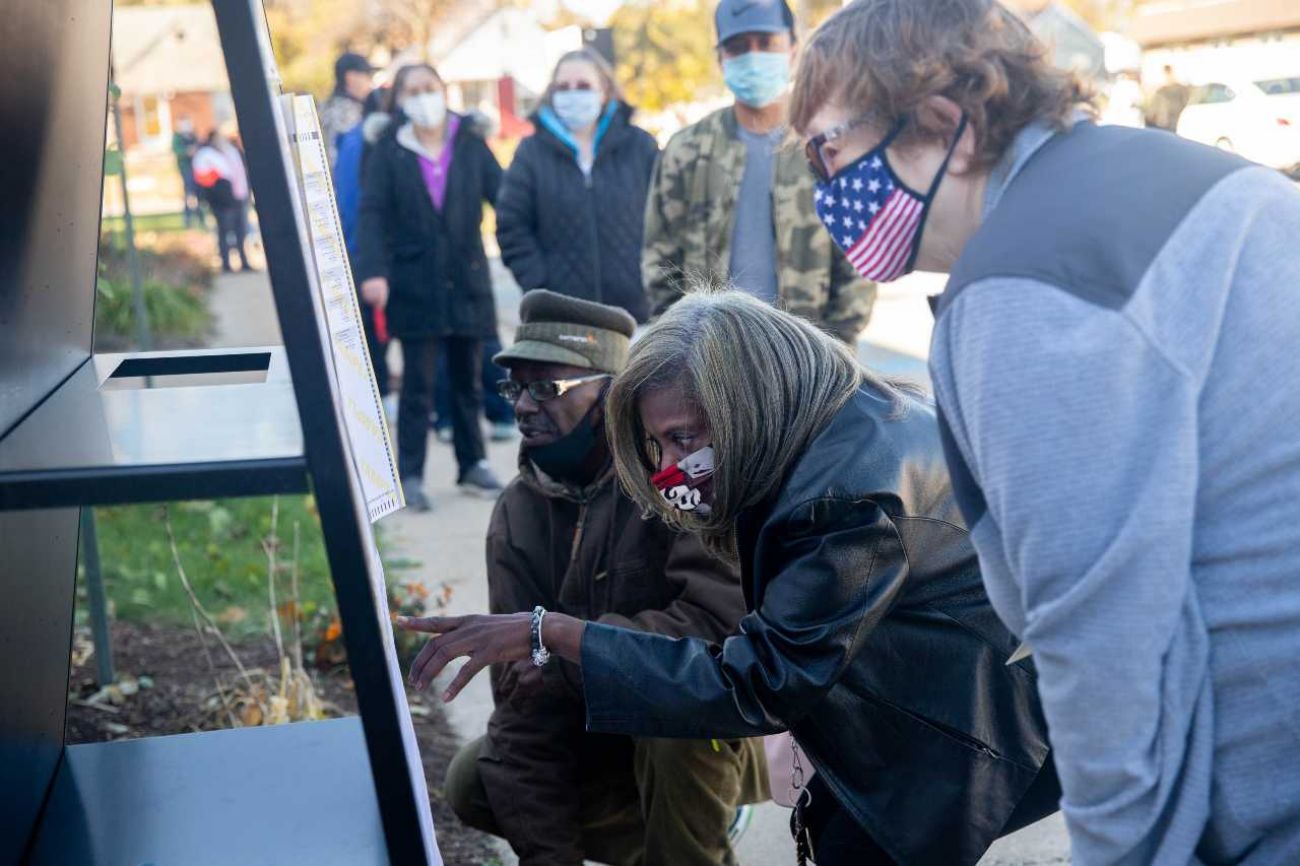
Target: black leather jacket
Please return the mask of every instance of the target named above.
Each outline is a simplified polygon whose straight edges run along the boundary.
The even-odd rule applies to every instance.
[[[982,587],[976,556],[953,498],[932,407],[909,398],[901,418],[889,401],[865,387],[841,410],[794,467],[771,506],[744,515],[739,531],[748,614],[722,647],[590,624],[582,640],[584,685],[590,730],[643,736],[740,737],[789,729],[841,803],[897,862],[904,864],[974,864],[1000,832],[1049,753],[1032,663],[1004,664],[1018,643],[996,617]]]

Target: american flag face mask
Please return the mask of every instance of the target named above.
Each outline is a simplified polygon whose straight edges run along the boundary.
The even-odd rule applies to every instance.
[[[692,512],[707,516],[711,509],[703,500],[702,488],[712,477],[715,470],[715,453],[712,447],[708,446],[689,455],[674,465],[654,474],[650,481],[669,505],[681,511]]]
[[[966,126],[966,119],[963,115],[945,157],[927,194],[921,195],[902,183],[889,165],[886,150],[902,130],[906,121],[900,121],[878,145],[827,181],[818,183],[813,196],[817,214],[856,271],[867,280],[884,283],[895,280],[913,270],[930,205],[946,171],[954,149]]]

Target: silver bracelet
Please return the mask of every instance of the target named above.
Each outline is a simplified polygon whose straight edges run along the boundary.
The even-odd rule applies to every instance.
[[[538,605],[533,609],[531,624],[531,661],[534,666],[541,668],[549,662],[551,655],[542,642],[542,625],[543,619],[547,612],[544,607]]]

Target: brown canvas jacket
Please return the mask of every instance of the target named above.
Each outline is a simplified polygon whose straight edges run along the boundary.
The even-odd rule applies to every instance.
[[[537,605],[586,619],[673,636],[691,636],[719,642],[732,631],[746,610],[737,570],[711,557],[695,537],[675,532],[657,519],[644,520],[638,507],[621,492],[611,472],[587,489],[577,490],[546,478],[522,458],[520,475],[510,483],[496,505],[487,537],[487,566],[491,613],[530,611]],[[573,866],[582,862],[577,779],[587,750],[580,672],[570,664],[554,661],[542,670],[540,686],[520,685],[519,666],[494,666],[491,673],[495,707],[478,765],[498,826],[526,866]]]

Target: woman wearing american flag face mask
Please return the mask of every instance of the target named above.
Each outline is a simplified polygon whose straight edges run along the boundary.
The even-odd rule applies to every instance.
[[[995,0],[856,0],[829,18],[805,44],[791,97],[791,123],[818,183],[817,214],[859,274],[886,282],[915,269],[948,274],[935,309],[929,364],[947,463],[995,613],[1033,651],[1075,864],[1300,864],[1300,583],[1300,528],[1292,505],[1300,495],[1300,391],[1266,371],[1294,369],[1300,324],[1294,289],[1300,284],[1300,193],[1283,173],[1165,132],[1098,124],[1085,87],[1047,62],[1047,50],[1021,18]],[[1300,160],[1300,139],[1294,139],[1287,162]]]
[[[623,308],[641,323],[649,316],[649,304],[642,283],[640,264],[646,201],[658,148],[653,136],[631,123],[633,108],[624,101],[608,62],[591,48],[569,52],[559,60],[540,107],[531,119],[536,132],[521,143],[505,176],[497,209],[497,237],[504,262],[524,291],[539,288]]]

